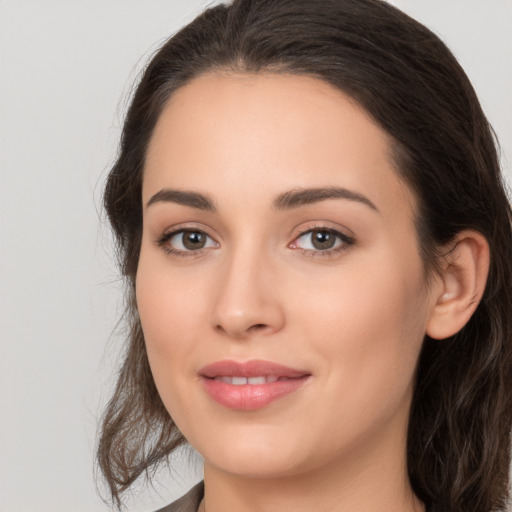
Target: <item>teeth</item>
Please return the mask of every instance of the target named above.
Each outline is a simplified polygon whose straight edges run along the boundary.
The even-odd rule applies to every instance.
[[[241,376],[218,376],[213,379],[219,381],[229,384],[234,385],[260,385],[275,382],[280,379],[276,376],[273,375],[269,376],[259,376],[246,378]]]
[[[265,384],[266,382],[266,378],[263,376],[259,376],[261,377],[251,377],[247,379],[248,383],[249,384],[254,385],[261,384]]]

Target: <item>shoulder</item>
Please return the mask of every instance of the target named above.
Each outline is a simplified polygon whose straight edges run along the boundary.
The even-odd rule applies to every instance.
[[[201,481],[183,496],[181,498],[167,506],[155,512],[196,512],[202,499],[204,495],[204,482]]]

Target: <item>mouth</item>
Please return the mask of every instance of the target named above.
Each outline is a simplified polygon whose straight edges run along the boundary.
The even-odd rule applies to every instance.
[[[198,372],[204,389],[209,397],[219,404],[230,409],[242,411],[252,411],[260,409],[279,399],[300,389],[312,376],[310,372],[285,366],[271,362],[257,360],[242,362],[226,360],[207,365]]]
[[[278,377],[273,375],[271,376],[258,376],[254,377],[232,376],[218,376],[214,377],[214,381],[215,380],[229,384],[234,385],[258,385],[270,383],[280,381],[291,380],[287,377]]]

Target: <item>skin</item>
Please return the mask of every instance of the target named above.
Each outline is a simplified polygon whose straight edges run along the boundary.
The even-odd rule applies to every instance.
[[[215,74],[203,75],[177,91],[161,115],[148,148],[143,185],[144,225],[136,288],[138,305],[152,371],[162,400],[180,430],[205,459],[206,510],[281,511],[411,511],[424,509],[411,490],[406,471],[406,433],[416,364],[424,335],[432,324],[439,301],[448,297],[440,278],[427,285],[414,225],[415,199],[407,186],[399,179],[390,156],[390,142],[385,132],[356,104],[338,90],[314,78],[279,74]],[[229,409],[212,400],[202,388],[197,371],[205,365],[223,359],[242,361],[261,359],[309,371],[311,377],[300,389],[258,410],[245,412]],[[294,189],[338,186],[364,196],[375,208],[354,199],[332,198],[285,209],[272,207],[276,197]],[[210,197],[216,208],[215,212],[170,201],[151,199],[163,189],[196,192]],[[352,245],[336,238],[337,249],[314,252],[308,229],[334,229],[353,240]],[[210,237],[204,249],[183,251],[179,234],[161,244],[164,234],[185,228],[202,231]]]

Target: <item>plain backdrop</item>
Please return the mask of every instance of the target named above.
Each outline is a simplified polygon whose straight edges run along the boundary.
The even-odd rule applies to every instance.
[[[212,2],[201,0],[0,0],[0,512],[94,512],[108,509],[98,497],[93,476],[93,459],[97,422],[111,386],[123,337],[113,332],[122,309],[121,284],[112,254],[109,233],[100,211],[101,191],[105,176],[115,156],[118,137],[132,84],[149,56],[163,40]],[[398,0],[393,2],[430,27],[448,43],[468,73],[503,147],[502,161],[510,184],[512,155],[512,0]],[[197,457],[188,462],[186,453],[178,457],[173,473],[161,472],[154,488],[136,487],[127,509],[131,512],[149,512],[179,496],[202,475]]]

